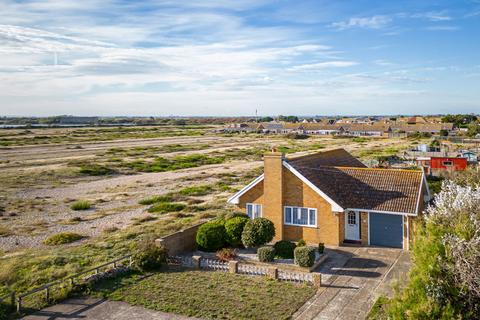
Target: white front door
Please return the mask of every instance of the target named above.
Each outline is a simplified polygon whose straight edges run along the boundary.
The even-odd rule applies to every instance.
[[[345,239],[350,240],[360,240],[359,225],[359,212],[353,211],[349,211],[345,213]]]

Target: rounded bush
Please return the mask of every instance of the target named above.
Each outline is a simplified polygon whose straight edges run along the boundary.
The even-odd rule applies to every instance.
[[[259,247],[257,251],[258,260],[261,262],[270,262],[274,261],[275,253],[275,249],[272,247]]]
[[[290,241],[284,240],[280,240],[274,244],[275,251],[277,256],[278,256],[285,259],[292,259],[294,256],[294,249],[296,248],[296,244]]]
[[[224,219],[227,220],[229,220],[236,217],[244,217],[249,219],[248,215],[242,212],[230,212],[226,214],[225,215]]]
[[[226,220],[225,225],[226,237],[226,241],[233,246],[238,246],[242,245],[242,238],[241,240],[242,233],[246,224],[249,220],[249,218],[239,216]]]
[[[166,249],[162,246],[156,245],[154,241],[143,241],[137,245],[135,251],[133,255],[133,261],[134,265],[137,269],[141,271],[145,271],[154,270],[159,268],[166,263],[167,253]]]
[[[242,242],[245,247],[257,247],[267,243],[271,241],[275,235],[275,228],[273,223],[269,220],[265,218],[255,218],[255,219],[248,221],[245,226],[242,235]]]
[[[65,244],[77,241],[83,238],[83,236],[79,234],[70,232],[60,232],[62,233],[55,234],[49,237],[42,242],[46,245],[58,245]]]
[[[312,267],[315,261],[315,249],[311,247],[303,246],[304,247],[299,247],[295,248],[294,253],[295,263],[302,267]]]
[[[298,247],[302,247],[306,246],[306,241],[302,239],[300,239],[297,243],[296,247],[297,246]]]
[[[226,238],[225,226],[217,222],[208,222],[199,227],[196,236],[196,241],[199,247],[204,250],[213,252],[218,250],[222,248],[225,244]]]

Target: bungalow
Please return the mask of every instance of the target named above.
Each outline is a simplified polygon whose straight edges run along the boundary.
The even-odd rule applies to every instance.
[[[412,234],[413,222],[422,212],[425,202],[429,200],[429,192],[423,171],[419,170],[379,169],[367,168],[364,164],[342,149],[338,149],[287,160],[280,152],[267,153],[264,157],[264,173],[230,198],[228,202],[235,205],[248,214],[251,218],[264,217],[272,221],[276,229],[276,240],[282,239],[295,241],[301,239],[309,243],[323,243],[336,246],[346,243],[355,243],[365,245],[396,247],[408,250]]]

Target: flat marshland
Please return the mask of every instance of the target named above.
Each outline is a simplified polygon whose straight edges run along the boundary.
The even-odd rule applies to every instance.
[[[377,138],[339,138],[315,136],[300,140],[274,135],[241,134],[228,135],[211,133],[215,126],[199,126],[164,126],[113,128],[7,129],[0,130],[0,295],[10,288],[22,291],[117,257],[130,251],[133,243],[143,235],[161,236],[225,212],[227,198],[262,172],[262,153],[275,147],[291,156],[342,147],[366,161],[378,156],[393,155],[411,146],[412,140]]]

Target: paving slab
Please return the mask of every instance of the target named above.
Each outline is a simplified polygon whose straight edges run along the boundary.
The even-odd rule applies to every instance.
[[[30,320],[65,320],[69,319],[102,320],[124,320],[141,319],[164,320],[193,320],[194,318],[173,314],[150,310],[140,307],[130,305],[124,302],[104,300],[106,299],[86,297],[68,299],[60,303],[37,312],[21,319]]]
[[[382,294],[389,296],[393,295],[392,284],[405,279],[410,267],[410,261],[408,252],[399,249],[362,247],[340,247],[330,249],[328,253],[329,259],[315,271],[322,272],[322,290],[313,297],[293,315],[293,319],[309,320],[314,319],[337,320],[364,319],[378,296]]]

